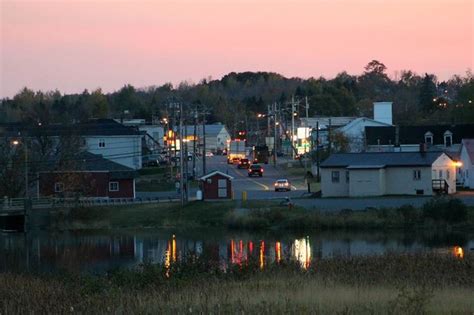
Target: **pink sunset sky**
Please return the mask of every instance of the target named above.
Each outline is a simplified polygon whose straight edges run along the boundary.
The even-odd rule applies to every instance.
[[[171,82],[175,84],[183,80],[196,82],[205,77],[219,78],[230,71],[271,71],[304,78],[324,76],[330,78],[344,70],[352,74],[360,74],[369,60],[376,59],[385,63],[391,76],[398,70],[410,69],[419,73],[430,72],[444,80],[455,74],[464,75],[467,69],[473,68],[474,44],[474,0],[222,0],[126,1],[92,0],[84,1],[0,0],[1,58],[0,97],[11,97],[23,87],[46,91],[57,89],[65,93],[75,93],[100,87],[106,92],[114,91],[129,83],[137,87],[143,87]]]

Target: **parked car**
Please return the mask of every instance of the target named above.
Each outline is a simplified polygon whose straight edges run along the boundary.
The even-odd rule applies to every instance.
[[[205,156],[206,154],[206,157],[212,157],[215,155],[211,152],[206,152]]]
[[[251,164],[248,170],[248,175],[249,177],[254,176],[258,176],[262,177],[264,172],[263,167],[259,164]]]
[[[247,169],[250,167],[250,163],[249,159],[240,159],[239,163],[237,167],[240,169],[242,168]]]
[[[161,159],[158,155],[158,157],[150,156],[145,156],[143,157],[142,158],[142,166],[145,167],[156,167],[160,165],[161,163]]]
[[[288,179],[277,179],[274,184],[275,191],[291,191],[291,184]]]

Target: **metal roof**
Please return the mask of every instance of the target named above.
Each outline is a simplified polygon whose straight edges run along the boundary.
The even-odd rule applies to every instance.
[[[461,139],[470,138],[474,138],[474,124],[460,124],[458,125],[436,125],[414,126],[399,126],[399,144],[416,144],[425,143],[425,134],[429,132],[433,134],[433,144],[435,145],[444,144],[444,133],[448,131],[452,133],[452,144],[461,143]],[[365,129],[366,139],[367,145],[392,145],[396,144],[396,126],[367,126]]]
[[[140,131],[135,127],[129,126],[125,126],[111,119],[93,119],[86,122],[70,124],[55,124],[45,125],[21,123],[16,123],[0,124],[0,134],[4,134],[6,136],[17,136],[20,134],[30,136],[56,136],[67,135],[90,136],[106,136],[129,135],[140,135]]]
[[[353,168],[362,166],[369,167],[379,166],[392,167],[415,166],[431,166],[437,158],[443,154],[443,152],[427,152],[423,153],[419,152],[377,152],[375,153],[343,153],[333,154],[320,164],[322,168],[336,167],[338,168],[342,167],[344,168],[349,167]]]
[[[123,165],[102,157],[102,155],[93,154],[89,152],[84,151],[62,162],[60,160],[58,156],[53,156],[48,159],[45,166],[46,171],[53,172],[104,172],[110,172],[116,178],[131,178],[136,177],[136,173],[133,169]]]
[[[212,171],[209,173],[199,178],[199,180],[206,180],[206,179],[215,175],[220,175],[225,177],[231,180],[234,179],[233,177],[229,175],[222,172],[215,170],[217,171]]]

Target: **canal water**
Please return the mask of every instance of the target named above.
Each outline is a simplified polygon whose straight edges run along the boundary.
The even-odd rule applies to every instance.
[[[233,264],[240,264],[249,259],[256,259],[263,269],[265,265],[284,260],[297,262],[304,268],[322,259],[330,257],[366,255],[381,255],[385,253],[417,253],[422,252],[458,256],[474,251],[474,234],[459,233],[349,232],[336,232],[332,231],[308,233],[292,233],[288,232],[262,233],[235,232],[224,230],[207,230],[173,230],[105,231],[83,232],[51,232],[0,234],[0,272],[17,272],[48,273],[67,272],[102,273],[119,268],[132,268],[144,263],[158,263],[167,264],[184,259],[190,253],[205,257],[225,268]]]

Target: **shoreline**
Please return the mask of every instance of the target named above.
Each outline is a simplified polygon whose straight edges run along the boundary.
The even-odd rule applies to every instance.
[[[283,230],[290,231],[319,230],[366,230],[370,231],[385,230],[425,230],[474,231],[474,207],[467,207],[456,199],[439,199],[426,203],[421,209],[408,205],[397,208],[368,209],[355,211],[347,209],[335,212],[327,212],[315,210],[310,210],[297,206],[290,207],[281,205],[277,202],[252,201],[242,202],[191,202],[182,208],[180,204],[151,204],[73,208],[68,210],[56,211],[52,214],[48,229],[57,230],[75,230],[173,228],[221,228],[230,230],[273,231]]]

